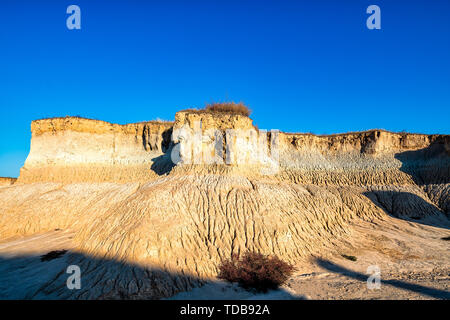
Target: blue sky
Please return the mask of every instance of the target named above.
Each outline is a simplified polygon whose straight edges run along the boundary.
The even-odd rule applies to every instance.
[[[31,120],[45,117],[78,115],[122,124],[159,118],[171,120],[177,110],[190,107],[202,107],[206,102],[230,100],[246,102],[253,111],[252,117],[259,128],[323,134],[378,128],[390,130],[450,134],[450,0],[421,1],[360,1],[356,0],[330,1],[195,1],[100,1],[96,0],[42,1],[1,0],[0,9],[0,176],[17,176],[29,150]],[[367,30],[366,25],[366,7],[376,3],[381,9],[381,30]],[[76,3],[81,9],[81,30],[68,30],[66,26],[66,7]]]

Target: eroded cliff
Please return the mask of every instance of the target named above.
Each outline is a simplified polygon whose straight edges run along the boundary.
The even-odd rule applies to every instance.
[[[344,248],[362,245],[368,236],[357,232],[356,225],[369,224],[372,229],[418,222],[449,228],[450,174],[449,136],[396,133],[381,130],[326,136],[257,130],[247,116],[185,111],[176,114],[174,123],[148,122],[121,126],[98,121],[74,118],[33,121],[31,150],[17,183],[0,189],[0,241],[8,238],[60,230],[73,232],[73,248],[70,263],[80,265],[90,285],[79,291],[65,290],[64,271],[31,296],[65,298],[157,298],[170,296],[216,275],[218,264],[233,253],[251,250],[277,255],[294,264],[306,261],[311,257],[332,255]],[[442,261],[450,261],[446,255]]]
[[[30,153],[20,174],[18,183],[24,183],[48,181],[69,183],[74,182],[112,182],[145,181],[156,176],[152,167],[155,158],[162,155],[169,147],[173,123],[167,122],[147,122],[123,125],[113,124],[102,121],[70,117],[32,121],[31,127],[32,137]]]
[[[20,174],[18,183],[43,182],[143,182],[169,172],[174,165],[178,165],[174,173],[189,171],[215,173],[236,172],[247,175],[275,175],[281,179],[288,179],[297,183],[330,184],[344,185],[353,184],[398,184],[411,183],[414,178],[420,183],[444,183],[449,174],[450,139],[448,135],[430,135],[387,132],[380,130],[325,136],[286,133],[255,129],[250,118],[240,115],[217,113],[183,111],[176,113],[175,122],[150,122],[122,125],[112,124],[101,121],[78,118],[58,118],[34,121],[31,126],[32,136],[30,153]],[[271,169],[265,171],[260,168]]]
[[[13,185],[16,181],[18,179],[14,178],[0,177],[0,186],[8,186]]]

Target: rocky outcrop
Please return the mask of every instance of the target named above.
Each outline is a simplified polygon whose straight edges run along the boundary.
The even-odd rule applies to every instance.
[[[388,132],[381,130],[370,130],[372,131],[325,136],[319,136],[307,134],[280,134],[280,165],[283,169],[281,175],[286,179],[300,183],[352,185],[394,184],[398,185],[416,183],[420,184],[439,183],[448,183],[450,175],[450,158],[447,151],[450,139],[449,135],[430,135]]]
[[[101,121],[80,118],[66,117],[33,121],[31,126],[32,136],[30,153],[20,174],[18,182],[23,183],[46,181],[70,183],[75,182],[97,182],[108,181],[112,182],[145,181],[156,176],[155,172],[151,168],[154,163],[154,159],[163,154],[169,147],[172,128],[173,124],[169,122],[147,122],[123,125],[113,124]]]
[[[182,111],[176,114],[172,138],[175,146],[172,155],[178,156],[177,164],[191,169],[193,165],[201,165],[200,169],[205,169],[215,172],[223,171],[225,167],[235,167],[247,169],[247,174],[264,174],[264,172],[273,174],[278,171],[278,153],[273,152],[278,146],[278,131],[268,133],[254,127],[249,117],[235,114]]]
[[[15,183],[17,179],[15,178],[4,177],[0,177],[0,187],[5,186],[9,186],[14,184]]]
[[[66,291],[60,271],[59,278],[32,296],[60,298],[120,298],[125,295],[137,298],[158,298],[172,295],[206,279],[215,278],[220,260],[248,249],[276,255],[294,264],[316,256],[332,254],[345,245],[352,245],[365,239],[356,236],[355,225],[371,222],[371,228],[382,228],[387,223],[398,221],[417,222],[448,228],[450,173],[449,136],[394,133],[381,130],[327,136],[266,132],[256,129],[248,116],[185,111],[176,114],[174,123],[147,122],[122,126],[99,121],[73,118],[50,119],[33,122],[31,150],[17,183],[10,187],[0,189],[0,241],[8,238],[58,230],[69,230],[73,233],[72,263],[82,266],[88,284],[80,291]],[[260,168],[272,169],[275,163],[277,171],[265,171]]]
[[[400,184],[409,183],[413,180],[418,183],[441,183],[449,178],[449,136],[397,133],[380,130],[325,136],[306,134],[296,134],[259,130],[254,127],[249,117],[223,113],[180,111],[175,116],[175,122],[148,122],[124,125],[113,124],[101,121],[70,117],[33,121],[30,153],[21,172],[18,182],[25,183],[46,181],[67,183],[80,182],[145,182],[167,172],[177,163],[177,172],[191,171],[209,173],[235,172],[249,176],[276,176],[280,179],[301,183],[349,185],[347,184]]]
[[[396,153],[411,150],[423,149],[434,143],[449,144],[450,139],[448,135],[431,135],[408,133],[396,133],[383,130],[369,130],[371,131],[348,133],[329,135],[298,134],[284,134],[285,142],[292,145],[298,150],[303,149],[307,151],[316,150],[329,153],[343,153],[354,152],[372,155],[378,155],[386,153]]]

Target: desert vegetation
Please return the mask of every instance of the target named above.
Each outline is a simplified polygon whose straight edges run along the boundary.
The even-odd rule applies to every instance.
[[[241,102],[237,103],[231,102],[225,102],[223,103],[211,103],[206,105],[205,108],[206,111],[214,112],[218,112],[229,113],[238,114],[246,116],[248,116],[251,114],[251,110],[245,105]]]
[[[266,292],[269,290],[277,289],[281,285],[290,277],[295,270],[293,266],[283,261],[276,256],[267,256],[256,252],[248,251],[240,257],[236,254],[230,259],[222,261],[219,270],[218,278],[231,282],[235,282],[245,289],[255,290],[257,292]]]
[[[355,256],[343,254],[341,256],[346,259],[352,261],[357,261],[357,258]]]
[[[56,250],[54,251],[49,252],[46,254],[41,256],[41,261],[50,261],[54,259],[58,258],[65,254],[68,251],[66,250]]]
[[[250,116],[251,110],[242,102],[237,103],[233,102],[213,102],[205,105],[204,109],[187,109],[182,111],[187,111],[200,113],[204,112],[215,113],[224,113],[241,115],[246,116]]]

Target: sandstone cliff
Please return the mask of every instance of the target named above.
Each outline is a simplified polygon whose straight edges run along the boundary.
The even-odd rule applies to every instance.
[[[81,182],[104,181],[124,182],[129,181],[145,181],[156,176],[151,168],[154,159],[163,154],[169,146],[173,123],[166,122],[148,122],[124,125],[113,124],[101,121],[80,118],[66,117],[33,121],[31,126],[32,136],[30,153],[20,174],[18,183],[26,183],[43,181],[64,182]]]
[[[185,111],[176,114],[174,123],[147,122],[122,126],[94,120],[71,118],[40,120],[32,123],[32,138],[30,154],[15,185],[0,189],[0,241],[13,237],[37,234],[57,229],[73,232],[73,253],[71,263],[79,264],[88,276],[90,286],[78,292],[64,290],[63,272],[35,295],[42,295],[47,291],[57,298],[120,298],[123,292],[132,297],[156,298],[168,296],[191,287],[199,280],[215,277],[220,259],[245,250],[273,253],[294,264],[314,256],[330,255],[339,250],[361,244],[366,236],[357,232],[356,225],[367,223],[376,228],[421,220],[428,224],[449,226],[450,194],[450,136],[395,133],[380,130],[325,136],[257,130],[247,116]],[[117,269],[112,268],[112,261],[121,262]]]
[[[16,181],[18,179],[14,178],[0,177],[0,187],[3,186],[8,186],[13,185]]]
[[[415,182],[424,184],[446,182],[449,172],[450,136],[401,133],[394,133],[381,130],[324,136],[308,134],[297,134],[258,130],[254,127],[250,118],[240,115],[217,113],[183,111],[176,114],[174,123],[151,122],[123,125],[112,124],[100,121],[77,118],[59,118],[33,121],[31,150],[19,177],[18,183],[41,182],[45,181],[69,183],[76,182],[145,182],[167,172],[178,163],[175,172],[193,171],[209,173],[240,172],[248,176],[267,175],[267,168],[280,179],[287,179],[297,183],[330,184],[346,185],[351,184],[402,184]]]

